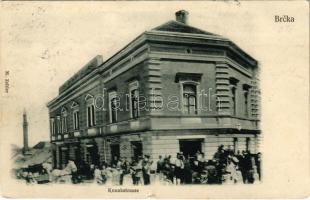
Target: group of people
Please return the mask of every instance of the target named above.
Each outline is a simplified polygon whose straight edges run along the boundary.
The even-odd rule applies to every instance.
[[[198,152],[193,156],[186,156],[181,152],[177,153],[176,158],[172,158],[172,155],[164,156],[159,156],[158,160],[155,164],[148,155],[134,159],[130,162],[126,159],[114,158],[110,164],[105,163],[99,167],[100,166],[94,166],[93,175],[94,181],[99,184],[128,185],[148,185],[155,182],[157,183],[170,184],[215,184],[254,183],[261,180],[261,153],[251,154],[249,151],[235,152],[229,148],[225,149],[221,144],[211,160],[206,160],[204,153]]]
[[[83,182],[87,179],[98,184],[113,185],[139,185],[162,184],[216,184],[255,183],[261,180],[261,153],[252,154],[248,151],[236,152],[229,148],[225,149],[223,145],[220,145],[217,150],[212,159],[206,160],[204,153],[198,152],[191,156],[178,152],[174,159],[171,155],[159,156],[157,161],[154,163],[150,156],[146,155],[131,159],[131,162],[125,158],[114,157],[110,163],[104,163],[101,165],[91,165],[78,168],[73,160],[69,160],[67,166],[63,170],[56,169],[52,169],[50,164],[43,164],[39,171],[46,171],[50,175],[49,180],[56,182],[67,181],[70,175],[72,183],[78,183]],[[31,172],[27,172],[26,180],[29,182],[35,181]],[[20,175],[25,175],[25,171]]]
[[[94,173],[94,181],[99,184],[122,185],[149,185],[151,182],[151,173],[154,174],[154,170],[151,169],[153,162],[147,154],[143,157],[139,157],[138,159],[132,159],[132,162],[129,162],[126,158],[122,159],[115,157],[112,161],[110,165],[106,163],[102,164],[101,167],[95,166]]]

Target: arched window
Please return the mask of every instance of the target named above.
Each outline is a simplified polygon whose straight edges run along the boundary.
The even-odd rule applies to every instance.
[[[72,114],[73,112],[73,128],[74,130],[78,130],[79,128],[79,105],[75,102],[73,102],[71,106],[72,111],[73,110]]]
[[[192,84],[183,84],[183,109],[184,113],[189,114],[197,114],[197,92],[196,85]]]
[[[87,94],[85,98],[87,107],[87,125],[88,127],[92,127],[95,126],[96,123],[95,114],[94,97],[92,95],[88,94]]]
[[[67,133],[68,129],[67,128],[67,111],[64,107],[61,112],[61,116],[62,122],[61,121],[62,127],[62,131],[63,133]]]

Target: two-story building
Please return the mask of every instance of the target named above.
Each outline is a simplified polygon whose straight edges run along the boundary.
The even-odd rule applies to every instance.
[[[232,42],[224,37],[187,25],[187,11],[181,10],[176,13],[176,19],[143,33],[106,61],[103,61],[101,56],[97,56],[93,59],[59,88],[59,95],[48,103],[50,122],[50,137],[52,145],[54,167],[63,168],[69,158],[74,159],[76,163],[100,164],[104,161],[109,162],[115,156],[131,159],[146,154],[155,159],[160,155],[170,155],[175,158],[177,152],[181,151],[186,155],[194,155],[197,151],[204,152],[207,159],[211,159],[220,144],[237,151],[248,150],[255,154],[258,150],[260,130],[259,129],[259,109],[258,62]]]

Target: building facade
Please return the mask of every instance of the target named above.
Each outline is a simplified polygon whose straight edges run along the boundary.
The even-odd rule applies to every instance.
[[[111,161],[115,157],[125,157],[130,160],[146,154],[151,156],[155,161],[159,155],[170,155],[174,157],[176,153],[181,151],[186,155],[194,155],[197,151],[204,152],[207,159],[211,159],[220,144],[237,151],[248,150],[254,153],[258,152],[260,134],[259,123],[259,100],[258,65],[257,61],[246,53],[230,40],[218,35],[187,25],[187,12],[183,10],[176,13],[176,19],[168,22],[149,31],[144,32],[109,59],[103,62],[102,57],[98,55],[93,59],[59,88],[59,95],[48,103],[50,122],[50,139],[52,144],[53,164],[55,168],[63,168],[70,157],[77,163],[98,164]]]

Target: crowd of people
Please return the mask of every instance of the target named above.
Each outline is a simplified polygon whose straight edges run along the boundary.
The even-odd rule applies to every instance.
[[[139,185],[162,184],[218,184],[255,183],[261,180],[261,153],[252,154],[248,151],[239,151],[235,152],[229,148],[225,149],[223,145],[220,145],[217,150],[212,159],[206,160],[204,153],[198,152],[192,156],[186,156],[180,151],[174,159],[171,155],[159,156],[157,161],[153,162],[149,155],[145,155],[129,161],[125,158],[114,157],[110,163],[104,163],[100,166],[96,165],[90,165],[82,170],[78,168],[73,160],[70,159],[65,169],[61,170],[54,169],[53,172],[50,168],[43,165],[43,169],[50,173],[49,181],[58,179],[67,180],[62,178],[70,176],[71,183],[79,183],[83,182],[87,179],[97,184],[114,185]],[[88,174],[86,179],[84,174]],[[35,179],[31,178],[30,181]]]
[[[220,145],[212,160],[205,159],[204,153],[198,152],[192,157],[183,155],[182,151],[177,154],[174,160],[171,155],[165,156],[159,156],[158,160],[155,164],[148,155],[134,159],[130,163],[126,158],[122,159],[115,157],[110,164],[105,163],[100,166],[93,166],[93,178],[96,183],[100,184],[123,185],[147,185],[156,183],[169,184],[215,184],[254,183],[261,180],[261,153],[252,154],[248,151],[236,152],[230,149],[224,149],[224,145]]]

